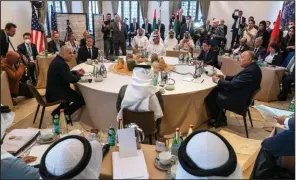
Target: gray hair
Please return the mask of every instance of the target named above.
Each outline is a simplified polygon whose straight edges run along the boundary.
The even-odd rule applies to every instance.
[[[260,42],[260,44],[261,46],[263,42],[263,38],[261,37],[259,37],[255,39],[256,42],[256,40]]]
[[[254,52],[250,51],[244,51],[247,52],[253,62],[255,60],[255,56]]]
[[[71,49],[70,50],[72,49],[67,46],[63,46],[60,48],[59,55],[63,57],[67,49]]]

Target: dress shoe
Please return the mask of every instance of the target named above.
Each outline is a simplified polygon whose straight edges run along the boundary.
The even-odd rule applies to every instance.
[[[228,125],[226,119],[225,121],[221,121],[217,122],[213,125],[215,128],[223,127]]]
[[[215,119],[212,119],[208,120],[208,125],[210,126],[214,126],[214,124],[218,121]]]
[[[287,100],[287,96],[281,93],[278,95],[278,100],[281,101],[286,101]]]

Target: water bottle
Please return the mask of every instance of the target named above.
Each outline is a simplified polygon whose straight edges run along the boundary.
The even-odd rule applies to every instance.
[[[158,82],[158,73],[156,74],[154,74],[153,79],[153,86],[157,86]]]
[[[294,112],[295,110],[295,103],[294,105],[295,101],[295,99],[294,97],[290,104],[288,108],[288,110]]]
[[[60,134],[59,118],[59,115],[56,114],[55,116],[54,114],[53,121],[53,133],[58,134],[56,135]]]
[[[110,126],[108,132],[108,144],[111,146],[115,146],[116,140],[116,135],[114,127],[111,125]]]
[[[182,144],[182,139],[181,137],[179,128],[176,128],[176,130],[174,138],[172,143],[171,150],[172,155],[178,156],[178,150],[180,146],[181,142]]]

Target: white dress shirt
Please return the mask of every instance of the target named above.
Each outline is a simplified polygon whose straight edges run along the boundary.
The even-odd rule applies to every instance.
[[[268,64],[272,64],[273,59],[276,54],[277,56],[277,53],[276,53],[272,55],[270,54],[265,58],[265,62],[270,63]]]

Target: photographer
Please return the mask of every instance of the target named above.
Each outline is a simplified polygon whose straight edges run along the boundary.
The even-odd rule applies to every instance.
[[[109,57],[109,55],[113,56],[113,49],[112,36],[112,32],[110,27],[111,23],[111,14],[109,13],[107,13],[106,17],[106,21],[103,21],[101,22],[102,26],[102,30],[101,30],[104,35],[103,37],[104,41],[104,54],[106,59],[110,58]]]
[[[245,26],[246,18],[242,16],[243,12],[244,11],[240,10],[237,9],[233,12],[232,17],[234,20],[234,22],[232,26],[232,34],[231,49],[233,48],[235,42],[237,44],[239,40],[242,35],[242,34],[238,33],[243,31],[241,29]],[[238,12],[238,15],[235,15],[236,12]]]
[[[15,98],[19,96],[24,96],[30,98],[34,97],[33,96],[28,87],[27,84],[20,82],[26,70],[28,61],[27,60],[23,55],[22,59],[19,54],[13,51],[8,51],[7,55],[6,53],[6,58],[1,61],[1,67],[2,71],[6,71],[8,77],[11,96]]]

